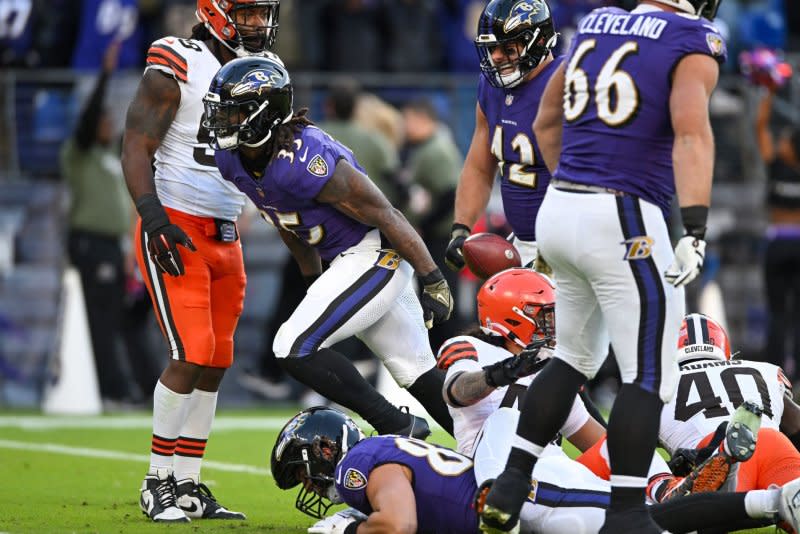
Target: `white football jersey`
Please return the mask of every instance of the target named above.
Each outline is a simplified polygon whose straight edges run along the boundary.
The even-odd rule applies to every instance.
[[[740,360],[723,361],[707,359],[681,365],[678,388],[673,400],[664,406],[661,415],[659,439],[671,454],[678,448],[695,448],[702,439],[715,431],[721,423],[729,421],[736,408],[745,400],[754,401],[763,408],[761,428],[772,428],[778,431],[784,408],[784,397],[789,383],[781,369],[771,363]]]
[[[474,405],[458,408],[448,407],[454,423],[454,436],[457,442],[457,452],[472,457],[478,436],[487,417],[502,407],[519,409],[522,398],[535,375],[526,377],[520,378],[515,384],[497,389]],[[471,336],[458,336],[448,340],[440,349],[437,359],[440,363],[444,362],[448,365],[446,383],[457,373],[479,371],[484,367],[513,356],[510,352],[501,347],[495,346]],[[580,429],[589,420],[589,415],[583,403],[577,396],[567,420],[559,432],[567,438]],[[515,428],[508,429],[510,439],[516,430]]]
[[[194,215],[231,220],[236,220],[244,205],[246,197],[231,183],[223,179],[216,166],[214,152],[208,145],[209,133],[202,125],[204,114],[203,98],[207,93],[213,78],[221,65],[203,41],[173,37],[165,37],[154,42],[148,51],[146,69],[154,69],[170,75],[177,81],[181,94],[179,108],[165,136],[155,154],[155,182],[158,195],[163,205]]]

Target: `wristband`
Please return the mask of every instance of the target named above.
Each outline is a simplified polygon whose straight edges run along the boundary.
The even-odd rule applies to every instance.
[[[461,233],[465,232],[467,235],[471,233],[471,228],[468,226],[461,223],[453,223],[452,227],[451,228],[451,235],[457,232]]]
[[[444,279],[440,269],[436,267],[436,269],[425,275],[419,277],[421,282],[425,286],[437,283]]]
[[[148,193],[139,197],[136,202],[136,208],[142,220],[142,227],[148,234],[154,230],[170,224],[169,219],[161,203],[156,194],[152,193]]]
[[[680,208],[683,224],[687,234],[698,239],[704,239],[706,230],[706,225],[709,207],[700,205],[694,205]]]
[[[347,525],[344,530],[344,534],[356,534],[357,532],[358,526],[364,522],[363,520],[358,520]]]

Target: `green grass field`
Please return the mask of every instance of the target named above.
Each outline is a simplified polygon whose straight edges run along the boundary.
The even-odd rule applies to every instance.
[[[0,533],[195,533],[303,533],[315,521],[294,509],[295,490],[283,492],[277,489],[269,473],[268,455],[279,430],[295,411],[262,411],[252,412],[219,411],[207,449],[202,478],[224,506],[247,513],[249,519],[244,522],[196,521],[183,525],[161,525],[149,522],[138,508],[138,491],[148,464],[151,428],[149,413],[109,417],[46,417],[4,413],[0,418]],[[448,446],[455,444],[451,438],[439,430],[430,440]],[[769,533],[774,528],[750,532]]]

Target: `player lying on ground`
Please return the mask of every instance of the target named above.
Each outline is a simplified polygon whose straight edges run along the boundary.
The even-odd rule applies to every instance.
[[[297,509],[319,519],[332,504],[345,502],[354,509],[338,513],[317,523],[308,532],[323,534],[366,534],[382,532],[457,534],[478,533],[478,517],[474,504],[478,488],[470,459],[449,449],[415,439],[399,436],[381,436],[366,438],[350,418],[338,411],[325,408],[310,408],[293,417],[280,432],[271,455],[271,470],[280,488],[301,486],[296,502]],[[541,534],[594,534],[600,530],[610,498],[609,484],[593,475],[583,466],[566,458],[546,457],[536,464],[541,473],[534,481],[534,490],[522,509],[522,532]],[[795,480],[781,488],[740,493],[713,493],[684,497],[651,507],[653,518],[664,528],[675,534],[710,528],[736,530],[741,523],[756,519],[787,521],[796,529],[800,523],[795,499],[800,500],[800,480]]]

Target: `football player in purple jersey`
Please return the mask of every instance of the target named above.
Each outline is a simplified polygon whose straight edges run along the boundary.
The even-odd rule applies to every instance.
[[[364,379],[347,358],[329,347],[353,335],[358,336],[382,361],[397,383],[408,390],[440,425],[452,434],[452,421],[441,395],[443,373],[436,368],[426,328],[449,318],[453,305],[449,287],[418,234],[364,173],[351,151],[314,125],[305,115],[307,110],[293,111],[293,91],[288,71],[274,58],[243,58],[224,65],[215,76],[205,100],[206,125],[212,133],[217,165],[223,177],[248,196],[266,220],[275,226],[297,262],[309,286],[305,297],[275,336],[272,347],[280,364],[295,378],[327,398],[360,414],[382,434],[392,433],[426,437],[430,432],[426,421],[395,408]],[[416,270],[423,290],[418,299],[411,284]]]
[[[278,487],[285,490],[301,486],[294,505],[303,513],[321,520],[307,530],[313,534],[355,534],[396,533],[477,534],[479,527],[477,510],[481,509],[485,486],[477,487],[472,459],[447,448],[405,436],[379,436],[366,438],[353,420],[337,410],[317,407],[302,411],[290,420],[280,432],[271,453],[271,471]],[[536,483],[523,511],[521,531],[527,534],[560,534],[571,533],[596,534],[601,527],[610,499],[607,482],[598,478],[572,459],[551,456],[544,459],[533,474]],[[667,503],[652,505],[653,517],[673,534],[712,529],[716,532],[738,530],[749,525],[767,525],[781,519],[796,528],[800,519],[792,499],[800,489],[800,478],[780,488],[739,493],[709,493],[679,497]],[[341,503],[351,507],[323,519],[332,505]]]
[[[595,9],[580,21],[568,55],[549,80],[533,127],[544,159],[554,173],[536,220],[539,252],[554,271],[558,341],[553,361],[534,379],[525,398],[515,440],[505,468],[489,494],[483,520],[488,531],[509,531],[529,490],[528,474],[548,441],[563,422],[580,385],[596,374],[605,358],[608,341],[612,343],[623,383],[612,410],[608,428],[612,497],[602,534],[663,532],[652,520],[644,503],[647,469],[656,444],[661,407],[673,397],[679,375],[674,351],[685,306],[683,286],[695,278],[702,267],[705,248],[704,234],[710,197],[714,151],[708,104],[726,54],[724,42],[712,22],[720,0],[642,0],[631,13],[614,7]],[[686,232],[673,251],[665,220],[672,198],[677,193]]]
[[[479,81],[476,109],[476,123],[470,147],[460,176],[456,194],[454,222],[445,258],[447,265],[454,271],[464,267],[463,243],[486,208],[498,169],[501,177],[501,191],[505,215],[514,233],[514,244],[519,251],[524,265],[530,264],[536,257],[535,219],[550,179],[550,174],[538,149],[533,130],[533,123],[542,93],[549,78],[561,63],[561,58],[554,58],[551,51],[558,40],[546,0],[492,0],[484,9],[479,21],[475,45],[479,55],[482,74]]]

